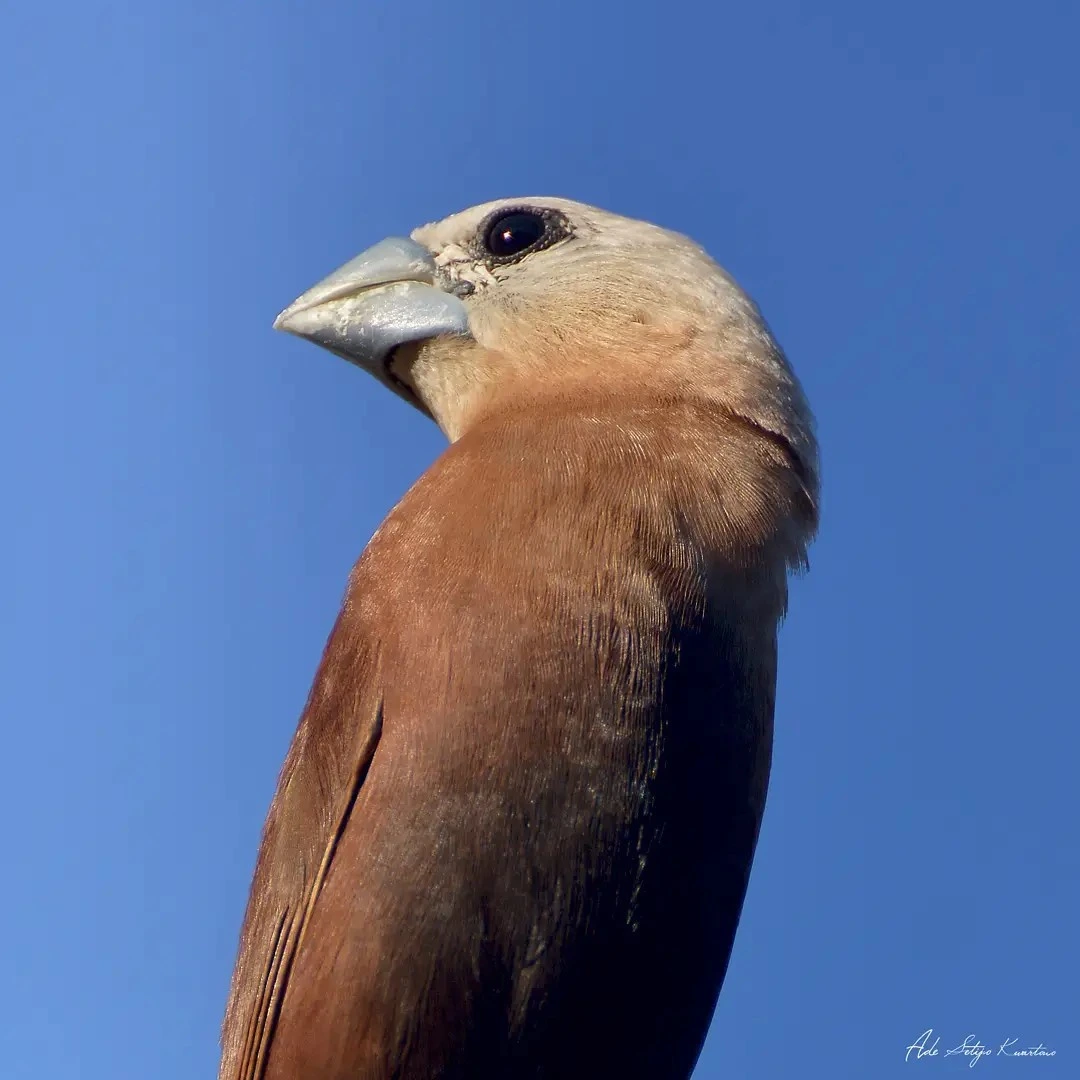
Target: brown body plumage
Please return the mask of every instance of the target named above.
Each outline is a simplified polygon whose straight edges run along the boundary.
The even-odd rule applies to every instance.
[[[731,949],[764,805],[771,746],[777,624],[786,604],[786,569],[801,562],[815,523],[816,484],[809,428],[784,432],[740,406],[750,376],[732,381],[712,335],[680,318],[628,320],[618,353],[606,338],[551,345],[534,338],[517,353],[524,367],[543,362],[546,378],[494,379],[482,394],[438,397],[423,372],[459,363],[474,371],[509,363],[506,332],[429,340],[396,353],[403,380],[456,440],[389,515],[355,567],[271,807],[256,871],[225,1023],[221,1080],[374,1080],[378,1078],[686,1078],[700,1050]],[[721,374],[691,382],[682,373],[705,364]]]

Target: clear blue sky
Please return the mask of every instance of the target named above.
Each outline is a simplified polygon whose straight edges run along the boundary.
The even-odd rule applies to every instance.
[[[0,721],[4,748],[0,1076],[13,1079],[176,1080],[213,1075],[218,1028],[261,821],[351,565],[385,513],[442,448],[438,430],[346,363],[269,328],[284,303],[369,243],[485,199],[520,194],[568,195],[693,234],[756,296],[803,380],[820,422],[825,482],[822,530],[782,635],[775,766],[766,820],[733,962],[697,1077],[762,1080],[962,1076],[966,1062],[942,1056],[904,1065],[904,1048],[930,1026],[950,1048],[969,1035],[1055,1047],[1051,1061],[979,1061],[979,1076],[1078,1077],[1077,590],[1080,229],[1080,11],[1074,3],[569,3],[70,3],[10,7],[0,45],[3,350],[0,431],[3,489]]]

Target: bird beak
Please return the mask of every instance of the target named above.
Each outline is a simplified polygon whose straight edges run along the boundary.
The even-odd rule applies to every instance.
[[[444,335],[468,335],[468,313],[461,300],[438,287],[434,259],[428,250],[409,238],[389,237],[361,253],[296,299],[276,319],[273,327],[312,341],[366,370],[421,411],[429,412],[414,394],[389,371],[392,351],[402,345]]]

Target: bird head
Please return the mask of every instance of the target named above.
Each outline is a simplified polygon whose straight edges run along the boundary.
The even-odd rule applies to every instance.
[[[452,441],[493,412],[575,400],[586,406],[606,398],[700,404],[747,424],[787,448],[810,490],[816,491],[817,461],[812,417],[797,380],[752,299],[696,243],[678,233],[561,198],[529,197],[491,201],[414,230],[410,238],[389,238],[368,249],[301,296],[278,317],[275,326],[315,342],[361,366],[438,423]]]

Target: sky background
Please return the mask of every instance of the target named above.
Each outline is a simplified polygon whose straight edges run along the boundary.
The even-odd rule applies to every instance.
[[[692,234],[755,296],[796,367],[818,416],[824,463],[823,526],[782,633],[775,762],[766,820],[731,966],[697,1079],[960,1077],[968,1062],[942,1053],[973,1034],[994,1048],[1007,1037],[1056,1049],[1056,1059],[979,1061],[979,1075],[1080,1077],[1076,675],[1080,181],[1080,8],[1071,3],[544,3],[69,3],[9,6],[0,43],[3,350],[0,371],[4,600],[0,608],[3,870],[0,892],[0,1076],[176,1080],[215,1075],[218,1030],[261,823],[351,565],[384,515],[444,446],[432,424],[339,358],[270,330],[273,316],[302,290],[373,241],[492,197],[558,193]],[[928,1027],[941,1037],[940,1056],[904,1064],[905,1049]]]

